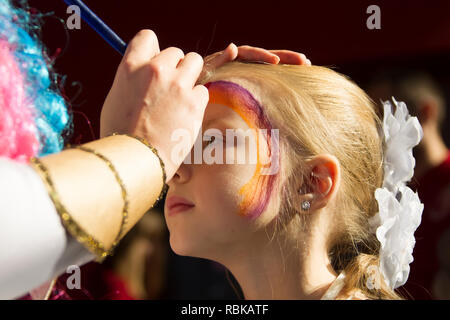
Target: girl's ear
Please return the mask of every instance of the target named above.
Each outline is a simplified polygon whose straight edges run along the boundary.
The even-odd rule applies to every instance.
[[[326,206],[335,196],[339,188],[340,182],[340,165],[338,159],[334,156],[327,154],[321,154],[308,161],[307,166],[310,170],[302,184],[297,190],[299,190],[297,207],[301,213],[311,213]],[[306,206],[307,210],[302,209],[302,205],[305,201],[309,201],[309,206]]]

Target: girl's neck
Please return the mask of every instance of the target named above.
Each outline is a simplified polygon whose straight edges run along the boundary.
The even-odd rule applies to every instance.
[[[320,299],[335,279],[336,275],[332,268],[324,246],[317,241],[308,247],[299,243],[290,243],[284,239],[275,238],[271,243],[267,239],[267,235],[264,233],[266,241],[262,240],[251,248],[244,253],[231,259],[224,264],[233,274],[240,285],[247,300],[282,299]]]

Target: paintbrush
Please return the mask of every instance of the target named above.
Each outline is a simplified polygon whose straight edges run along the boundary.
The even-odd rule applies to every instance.
[[[82,19],[102,37],[109,44],[122,55],[126,52],[127,44],[110,28],[85,4],[80,0],[63,0],[69,6],[73,5],[77,6],[80,10],[80,14]]]

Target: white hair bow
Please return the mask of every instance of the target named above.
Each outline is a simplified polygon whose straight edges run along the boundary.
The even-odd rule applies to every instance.
[[[410,117],[406,104],[402,102],[398,102],[392,97],[396,109],[393,115],[392,110],[392,105],[389,101],[383,102],[384,109],[383,130],[386,146],[384,158],[384,179],[382,188],[376,189],[375,195],[379,208],[379,212],[368,220],[381,244],[380,253],[380,270],[386,283],[393,289],[397,288],[405,284],[410,272],[409,264],[414,260],[412,254],[415,243],[414,233],[420,224],[424,206],[417,195],[405,184],[413,177],[415,162],[411,149],[420,142],[423,136],[423,131],[417,117]]]

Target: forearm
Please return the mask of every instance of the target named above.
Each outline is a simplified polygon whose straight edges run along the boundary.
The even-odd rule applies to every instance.
[[[104,257],[113,247],[156,201],[161,191],[163,184],[162,170],[158,157],[145,145],[136,139],[121,135],[109,137],[83,145],[84,150],[76,149],[69,149],[62,152],[39,159],[39,163],[36,167],[46,183],[50,195],[65,226],[72,236],[84,245],[100,259]],[[95,150],[96,154],[86,151]]]

